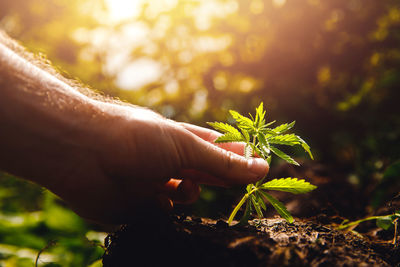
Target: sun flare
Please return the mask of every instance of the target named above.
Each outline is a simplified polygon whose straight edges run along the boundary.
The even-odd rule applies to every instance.
[[[109,16],[111,20],[117,22],[125,20],[134,18],[138,16],[140,12],[140,8],[143,3],[143,0],[105,0],[105,1],[108,11]]]

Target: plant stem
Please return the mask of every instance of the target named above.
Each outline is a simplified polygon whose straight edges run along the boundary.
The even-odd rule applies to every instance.
[[[228,220],[228,225],[230,225],[237,213],[243,204],[244,204],[251,194],[252,194],[259,189],[256,187],[254,187],[250,192],[245,194],[243,197],[235,207],[230,216]]]
[[[338,228],[338,230],[342,230],[350,227],[353,226],[357,225],[365,221],[380,219],[380,218],[387,217],[385,216],[372,216],[370,217],[369,217],[352,222],[351,222],[347,224],[340,225]]]
[[[399,218],[396,218],[394,222],[394,237],[392,243],[395,247],[397,244],[397,237],[398,233],[397,230],[398,226],[398,222]]]
[[[253,146],[255,149],[256,146],[256,137],[254,134],[253,139]],[[253,150],[253,157],[255,157],[256,153],[256,152],[257,151]]]

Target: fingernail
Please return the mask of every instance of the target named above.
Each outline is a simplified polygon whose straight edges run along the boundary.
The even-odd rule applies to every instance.
[[[253,158],[249,160],[248,161],[248,168],[249,168],[251,173],[252,173],[257,177],[255,178],[260,179],[264,177],[267,173],[269,169],[268,163],[264,160],[260,158]]]

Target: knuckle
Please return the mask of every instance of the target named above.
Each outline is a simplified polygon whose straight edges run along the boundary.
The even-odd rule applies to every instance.
[[[232,152],[228,151],[225,152],[226,156],[224,158],[224,167],[225,165],[226,169],[231,170],[233,168],[235,160],[234,158],[234,154]]]

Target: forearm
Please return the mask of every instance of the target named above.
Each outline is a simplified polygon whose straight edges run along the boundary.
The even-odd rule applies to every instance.
[[[95,101],[77,91],[57,77],[42,69],[21,56],[16,46],[10,47],[4,38],[0,40],[0,168],[17,175],[33,180],[42,184],[48,184],[53,182],[43,180],[58,176],[53,172],[63,172],[68,173],[72,170],[62,170],[62,161],[76,157],[76,164],[79,164],[79,157],[83,157],[81,145],[95,141],[93,126],[100,115],[104,116],[101,106],[97,105]],[[90,146],[84,149],[89,150]]]

